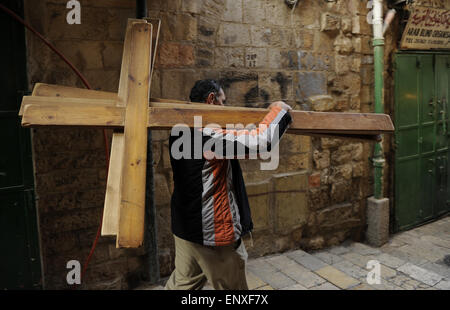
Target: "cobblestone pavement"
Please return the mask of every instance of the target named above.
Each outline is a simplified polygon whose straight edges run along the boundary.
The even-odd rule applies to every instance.
[[[247,266],[247,279],[250,290],[337,290],[341,289],[360,290],[415,290],[450,290],[450,215],[435,222],[404,232],[393,235],[388,243],[379,248],[374,248],[362,243],[347,241],[340,245],[322,250],[308,253],[301,250],[292,251],[249,260]],[[380,262],[380,284],[369,284],[367,280],[369,271],[374,268],[366,266],[371,259]],[[161,285],[140,287],[139,289],[161,289],[167,279],[163,279]],[[204,289],[213,289],[208,284]]]

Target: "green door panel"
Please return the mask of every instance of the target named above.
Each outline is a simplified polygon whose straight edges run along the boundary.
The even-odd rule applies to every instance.
[[[435,151],[436,146],[435,141],[436,124],[435,121],[436,116],[435,99],[435,81],[434,60],[433,55],[422,55],[418,56],[419,63],[418,78],[420,82],[417,90],[419,99],[417,102],[419,109],[420,128],[419,133],[420,137],[418,142],[420,154],[419,158],[420,180],[420,188],[418,192],[420,199],[417,222],[420,223],[432,219],[434,215],[434,210],[436,206],[435,191],[436,182]]]
[[[436,204],[435,193],[434,194],[436,171],[434,153],[429,154],[421,156],[419,163],[420,175],[418,193],[420,193],[420,202],[418,207],[417,220],[416,222],[419,223],[432,219],[434,214],[434,209]]]
[[[433,122],[432,124],[428,124],[422,125],[421,132],[421,136],[422,138],[418,140],[421,141],[421,153],[424,154],[434,154],[435,150],[436,130],[435,123]]]
[[[419,112],[417,104],[418,96],[417,90],[419,85],[418,84],[417,72],[418,70],[417,65],[418,59],[414,56],[407,57],[403,57],[397,60],[397,67],[402,67],[402,77],[396,80],[396,86],[402,90],[398,95],[398,100],[402,103],[398,105],[398,109],[396,114],[397,118],[397,125],[402,127],[407,126],[417,126],[419,121]]]
[[[448,207],[446,204],[447,192],[447,188],[446,161],[447,151],[437,152],[436,163],[436,171],[437,169],[436,180],[437,184],[436,189],[436,196],[437,204],[435,212],[437,216],[444,214],[448,211]]]
[[[420,191],[420,183],[418,177],[420,173],[419,168],[418,161],[414,159],[409,160],[399,161],[396,164],[396,193],[412,193],[408,195],[396,195],[395,199],[396,211],[396,224],[401,228],[416,224],[418,219],[419,200],[416,194]]]
[[[417,223],[419,218],[421,184],[420,183],[420,176],[421,172],[420,167],[420,112],[418,103],[420,94],[417,90],[420,88],[419,69],[419,57],[412,55],[396,58],[396,67],[401,69],[396,72],[396,115],[395,119],[397,152],[396,153],[395,178],[396,193],[402,193],[395,196],[396,214],[396,224],[401,229]]]
[[[437,119],[437,167],[438,173],[437,177],[438,185],[436,189],[439,202],[436,212],[439,215],[443,214],[450,211],[450,207],[449,170],[448,161],[450,149],[449,145],[450,141],[449,126],[449,113],[450,105],[449,101],[450,73],[450,55],[436,55],[436,69],[437,91],[437,110],[438,114]]]
[[[395,59],[395,137],[396,141],[395,160],[395,230],[402,230],[408,229],[437,217],[449,211],[449,168],[448,164],[449,152],[448,112],[449,104],[448,100],[450,57],[446,55],[415,53],[398,53]]]
[[[409,158],[413,158],[417,159],[419,155],[419,125],[411,126],[404,126],[398,125],[402,127],[400,127],[396,136],[397,138],[397,143],[402,145],[402,147],[398,149],[398,154],[399,158],[404,159]]]

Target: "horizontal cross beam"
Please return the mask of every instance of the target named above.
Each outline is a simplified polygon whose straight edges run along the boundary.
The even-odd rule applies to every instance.
[[[24,111],[22,122],[23,127],[50,126],[86,126],[119,128],[124,126],[124,119],[125,109],[116,105],[116,101],[109,99],[89,99],[45,97],[25,96],[22,103]],[[202,125],[216,124],[223,128],[230,124],[258,124],[267,113],[267,109],[235,107],[228,107],[198,104],[163,103],[151,102],[149,110],[147,127],[155,129],[169,129],[178,124],[184,124],[194,128],[194,116],[202,116]],[[326,112],[295,111],[290,112],[293,120],[289,129],[289,133],[300,134],[307,132],[311,133],[332,134],[376,135],[393,132],[394,127],[389,116],[385,114]]]
[[[36,83],[33,89],[32,97],[45,97],[64,98],[83,99],[118,100],[118,93],[78,88],[74,87],[56,85],[50,84],[40,83]],[[150,98],[151,102],[183,103],[188,105],[190,102],[183,101],[170,99]],[[24,104],[22,104],[19,111],[19,116],[23,115]],[[59,101],[53,101],[51,103],[59,104]]]

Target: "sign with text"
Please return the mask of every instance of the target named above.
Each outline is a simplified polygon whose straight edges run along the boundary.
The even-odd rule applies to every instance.
[[[401,48],[408,49],[450,49],[450,10],[430,8],[428,7],[414,7],[411,12],[407,25],[404,31],[401,43]]]

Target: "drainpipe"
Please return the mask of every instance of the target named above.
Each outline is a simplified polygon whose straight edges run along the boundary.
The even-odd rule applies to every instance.
[[[374,88],[375,104],[375,113],[384,113],[384,50],[383,23],[383,0],[373,0],[373,30],[374,36],[373,40],[374,52],[374,66],[375,84]],[[375,199],[382,199],[383,195],[383,169],[385,161],[383,154],[382,142],[376,142],[372,161],[374,169],[374,195]]]
[[[389,241],[389,198],[383,198],[383,169],[385,161],[383,154],[382,142],[377,142],[374,147],[374,152],[372,160],[374,171],[374,196],[367,198],[366,221],[367,221],[366,232],[366,242],[372,246],[379,247]],[[383,0],[373,0],[373,30],[374,36],[373,40],[374,52],[374,70],[375,84],[374,88],[375,102],[375,113],[384,113],[384,48],[383,25]]]
[[[146,274],[144,278],[151,284],[155,284],[159,281],[160,276],[157,241],[156,213],[154,199],[154,174],[153,163],[152,140],[152,131],[148,129],[147,154],[146,191],[145,214],[145,246],[147,251]],[[136,0],[136,19],[145,19],[147,16],[147,0]]]
[[[141,19],[147,17],[147,0],[137,0],[136,3],[136,18]]]

